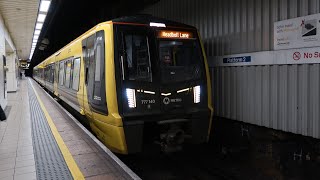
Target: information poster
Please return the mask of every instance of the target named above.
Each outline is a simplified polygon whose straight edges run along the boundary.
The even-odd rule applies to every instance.
[[[287,49],[296,48],[311,47],[320,46],[320,14],[311,15],[302,17],[280,21],[274,23],[274,50]]]

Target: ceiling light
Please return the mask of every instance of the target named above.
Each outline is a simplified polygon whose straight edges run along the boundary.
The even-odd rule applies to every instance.
[[[39,35],[34,35],[33,39],[38,39],[39,37]]]
[[[32,43],[32,46],[35,46],[36,44],[37,43]]]
[[[37,29],[41,30],[43,25],[43,23],[36,23],[36,29]]]
[[[33,39],[33,42],[37,42],[37,39]]]
[[[43,12],[48,12],[48,10],[50,6],[51,1],[42,0],[40,6],[40,10],[38,11]]]
[[[41,34],[40,33],[40,30],[35,30],[34,34],[37,35]]]
[[[150,26],[157,27],[165,27],[167,26],[163,23],[160,23],[150,22]]]
[[[44,22],[46,15],[44,14],[39,14],[38,16],[38,20],[36,21],[40,22]]]

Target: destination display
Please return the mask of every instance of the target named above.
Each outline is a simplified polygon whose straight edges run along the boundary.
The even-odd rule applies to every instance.
[[[175,31],[171,31],[163,30],[164,31],[159,31],[158,34],[158,38],[167,38],[182,39],[188,39],[193,38],[193,34],[190,32]]]

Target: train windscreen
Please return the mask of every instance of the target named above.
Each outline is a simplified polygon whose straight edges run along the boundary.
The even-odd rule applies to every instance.
[[[190,33],[183,36],[183,34],[179,32],[173,32],[167,33],[166,31],[168,37],[160,37],[158,43],[159,41],[159,54],[161,73],[161,78],[163,83],[171,83],[187,81],[200,79],[203,73],[203,58],[201,49],[198,42],[196,38],[190,38]]]

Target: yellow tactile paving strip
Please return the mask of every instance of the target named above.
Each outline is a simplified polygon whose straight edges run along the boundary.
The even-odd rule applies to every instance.
[[[99,142],[92,134],[83,129],[85,127],[80,127],[79,122],[73,118],[69,116],[67,112],[63,109],[39,86],[35,81],[31,80],[33,83],[34,87],[42,101],[43,105],[46,107],[47,111],[56,127],[65,144],[66,145],[82,173],[85,179],[93,180],[100,179],[141,179],[134,174],[131,170],[112,154],[105,152],[106,147]]]
[[[41,108],[43,111],[45,115],[51,130],[58,145],[66,162],[71,173],[74,179],[79,180],[84,179],[84,177],[78,166],[72,156],[69,150],[65,144],[56,127],[52,120],[52,119],[44,105],[37,92],[34,88],[30,79],[29,78],[29,82],[33,89]]]

